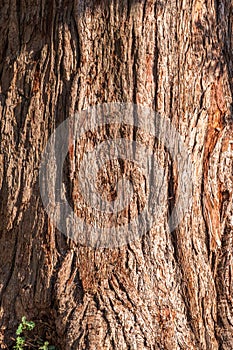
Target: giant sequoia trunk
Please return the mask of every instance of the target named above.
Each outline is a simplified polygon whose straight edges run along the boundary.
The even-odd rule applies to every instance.
[[[13,344],[11,338],[22,316],[50,326],[46,328],[52,343],[64,349],[233,349],[233,315],[232,272],[233,260],[232,155],[233,145],[231,104],[233,87],[232,44],[232,4],[228,1],[206,1],[105,0],[101,1],[89,0],[26,0],[1,0],[0,70],[1,74],[0,107],[1,114],[0,183],[1,195],[0,240],[1,271],[0,299],[1,349]],[[179,194],[178,173],[176,165],[170,158],[168,149],[160,142],[154,142],[153,152],[157,154],[164,169],[162,206],[163,215],[148,232],[122,246],[96,248],[71,239],[61,233],[49,218],[41,200],[39,184],[39,170],[42,154],[50,135],[69,116],[90,106],[113,102],[124,102],[147,106],[169,120],[180,135],[187,151],[193,168],[190,177],[192,205],[172,233],[168,226],[168,215],[175,205]],[[95,133],[86,133],[81,142],[69,148],[64,169],[64,182],[71,205],[78,212],[83,204],[77,193],[77,167],[86,143],[92,146],[106,139],[112,130],[110,126]],[[127,139],[137,139],[137,129],[126,129]],[[110,200],[115,195],[103,182],[100,186]],[[121,125],[113,127],[122,134]],[[109,164],[110,175],[115,165]],[[111,177],[102,174],[105,182]],[[126,167],[121,164],[121,176]],[[139,209],[140,205],[140,194],[137,199]]]

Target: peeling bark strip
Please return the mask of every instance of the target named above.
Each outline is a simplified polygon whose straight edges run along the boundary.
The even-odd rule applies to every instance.
[[[18,323],[22,316],[49,324],[51,328],[43,328],[40,333],[62,349],[201,349],[233,349],[232,309],[232,234],[233,230],[232,193],[233,146],[232,109],[233,77],[232,61],[233,43],[233,7],[230,1],[162,1],[90,0],[32,1],[6,0],[0,6],[0,142],[0,306],[0,348],[9,348]],[[139,103],[154,109],[163,117],[169,118],[180,134],[189,152],[193,167],[192,180],[193,208],[171,235],[166,218],[179,196],[178,173],[169,153],[160,142],[154,142],[154,149],[164,169],[164,188],[160,198],[163,216],[146,235],[122,248],[96,250],[76,244],[57,231],[47,216],[39,196],[38,173],[43,150],[54,129],[75,112],[97,104],[116,101]],[[64,175],[64,183],[70,203],[75,203],[76,166],[82,150],[70,143]],[[89,134],[85,143],[95,144],[99,135]],[[140,140],[140,135],[133,129],[130,138]],[[106,138],[110,130],[102,130]]]
[[[212,154],[216,146],[219,139],[222,135],[222,131],[224,130],[225,119],[225,113],[227,113],[227,107],[225,106],[225,102],[222,89],[223,89],[221,80],[213,84],[210,91],[209,102],[210,105],[209,114],[204,154],[204,170],[203,177],[204,185],[203,190],[204,188],[203,198],[204,202],[205,218],[210,241],[209,246],[210,251],[216,251],[221,245],[221,233],[222,235],[220,224],[220,208],[219,193],[212,194],[208,184],[213,182],[213,178],[209,177],[209,161],[211,160]]]

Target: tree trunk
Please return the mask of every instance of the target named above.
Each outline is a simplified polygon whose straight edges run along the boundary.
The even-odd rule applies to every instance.
[[[208,1],[102,0],[73,0],[34,1],[4,0],[1,5],[0,71],[1,75],[0,99],[1,103],[0,196],[1,315],[1,348],[9,348],[18,323],[23,315],[37,322],[43,321],[41,332],[54,344],[63,349],[233,349],[233,303],[232,298],[233,236],[232,177],[233,161],[232,106],[233,78],[232,53],[233,46],[232,9],[230,2]],[[155,119],[164,121],[179,134],[192,167],[187,184],[181,185],[177,158],[173,160],[163,134],[157,134],[155,143],[140,134],[139,128],[115,124],[97,128],[73,144],[72,125],[63,141],[68,145],[63,182],[68,200],[76,214],[91,222],[93,213],[88,214],[78,189],[78,169],[88,147],[93,148],[114,134],[125,139],[149,144],[163,169],[160,205],[162,214],[144,234],[121,244],[94,246],[86,240],[73,239],[59,231],[44,207],[40,194],[39,173],[42,155],[50,136],[62,122],[75,113],[105,103],[115,108],[112,101],[144,106],[156,112]],[[138,169],[119,160],[116,165],[113,161],[108,164],[106,173],[101,172],[99,188],[109,201],[114,200],[116,191],[112,177],[128,176],[135,190],[136,202],[122,211],[123,220],[135,216],[145,206],[142,185],[144,178]],[[168,218],[186,187],[192,201],[191,206],[182,209],[184,216],[176,227],[169,227]],[[116,217],[106,214],[106,224],[112,224]],[[78,121],[86,116],[89,112],[78,113]]]

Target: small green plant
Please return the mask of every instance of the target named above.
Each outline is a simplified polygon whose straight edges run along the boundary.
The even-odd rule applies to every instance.
[[[48,341],[45,341],[42,345],[42,343],[38,341],[38,342],[41,346],[37,349],[42,350],[56,350],[55,346],[51,345],[50,346]]]
[[[25,339],[22,337],[18,336],[16,339],[16,343],[14,347],[14,349],[18,350],[22,350],[24,347],[25,343]]]
[[[37,337],[33,337],[29,334],[35,327],[35,323],[31,321],[27,321],[26,317],[24,316],[23,315],[21,322],[18,327],[16,331],[15,346],[14,344],[13,349],[18,350],[32,349],[45,350],[56,350],[55,346],[51,345],[50,346],[48,341],[44,341],[41,339]]]
[[[31,321],[27,321],[25,315],[24,317],[23,315],[22,320],[17,329],[16,334],[16,335],[20,335],[26,330],[30,331],[35,327],[35,323]]]
[[[47,341],[45,341],[43,345],[39,347],[39,350],[55,350],[55,346],[53,346],[49,345],[49,342]]]

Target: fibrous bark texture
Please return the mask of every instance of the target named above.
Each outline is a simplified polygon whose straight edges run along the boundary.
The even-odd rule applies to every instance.
[[[2,0],[0,8],[0,138],[0,253],[1,259],[0,290],[0,348],[9,348],[18,323],[23,315],[37,322],[42,321],[50,327],[42,330],[52,343],[63,349],[164,349],[168,350],[189,349],[233,349],[233,296],[232,292],[233,240],[232,174],[233,166],[232,98],[233,86],[233,66],[232,61],[233,39],[232,1],[192,0],[183,1],[127,0],[50,0]],[[164,170],[161,204],[164,215],[154,222],[153,228],[140,238],[123,246],[97,249],[73,241],[57,230],[46,213],[40,197],[39,170],[42,153],[50,135],[67,118],[77,112],[99,103],[126,102],[147,106],[169,120],[179,133],[187,150],[192,167],[192,204],[177,228],[170,233],[167,219],[180,195],[177,168],[163,144],[156,141],[152,147]],[[64,172],[64,182],[70,202],[80,215],[86,215],[77,192],[77,177],[79,162],[87,144],[92,148],[113,132],[110,125],[108,129],[87,134],[69,149]],[[107,184],[108,176],[103,174],[100,187],[109,199],[115,196]],[[126,129],[127,139],[140,139],[136,130]],[[120,164],[122,173],[127,172],[127,166]],[[119,125],[112,128],[122,135]],[[109,164],[110,174],[115,164]]]

